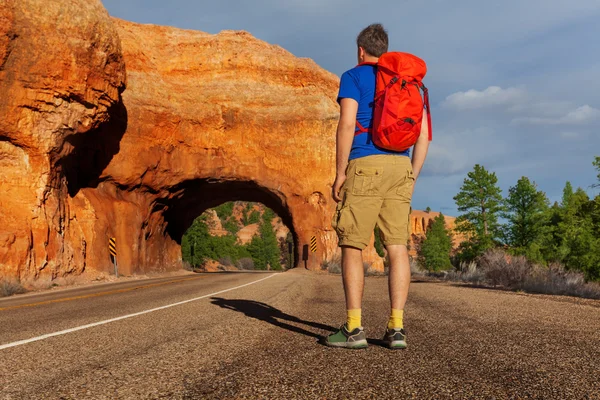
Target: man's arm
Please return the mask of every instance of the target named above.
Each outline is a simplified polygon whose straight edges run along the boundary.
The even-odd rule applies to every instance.
[[[333,199],[337,202],[341,201],[340,195],[340,191],[346,179],[346,170],[348,165],[348,161],[355,133],[357,111],[358,109],[358,102],[351,98],[342,98],[340,102],[341,108],[337,131],[336,148],[336,179],[333,185],[332,192]]]
[[[420,135],[414,147],[413,151],[412,164],[413,171],[415,178],[415,182],[418,177],[420,173],[426,158],[429,146],[429,128],[428,124],[427,115],[428,110],[424,110],[421,131]]]

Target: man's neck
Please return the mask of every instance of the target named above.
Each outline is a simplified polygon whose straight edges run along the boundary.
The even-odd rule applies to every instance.
[[[379,58],[374,56],[366,55],[363,60],[362,63],[377,63]]]

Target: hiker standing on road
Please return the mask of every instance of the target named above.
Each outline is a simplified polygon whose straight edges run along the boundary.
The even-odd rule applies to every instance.
[[[357,36],[358,66],[342,74],[338,99],[341,109],[337,133],[337,172],[332,195],[338,204],[332,224],[336,230],[342,250],[342,274],[346,300],[347,322],[336,332],[325,338],[326,344],[334,347],[367,348],[365,332],[361,324],[361,308],[364,285],[362,251],[369,243],[376,224],[379,226],[390,263],[389,274],[390,317],[383,340],[391,348],[406,348],[406,337],[403,324],[403,314],[410,282],[410,270],[407,246],[410,232],[410,207],[414,186],[425,160],[431,138],[427,89],[421,83],[426,71],[425,62],[407,53],[388,53],[388,35],[381,24],[371,24]],[[410,148],[414,145],[411,161]]]

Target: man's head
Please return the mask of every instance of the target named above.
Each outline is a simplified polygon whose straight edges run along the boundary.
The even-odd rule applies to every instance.
[[[361,31],[357,38],[358,56],[359,63],[364,62],[369,58],[378,58],[383,54],[388,51],[388,34],[382,25],[377,23],[378,24],[372,24]]]

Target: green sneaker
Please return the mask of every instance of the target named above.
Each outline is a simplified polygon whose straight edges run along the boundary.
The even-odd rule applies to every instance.
[[[325,338],[325,343],[327,346],[344,348],[355,349],[360,349],[367,348],[368,345],[363,327],[357,328],[350,333],[347,329],[346,324],[343,324],[338,331],[330,335]]]
[[[407,348],[406,337],[406,332],[402,329],[387,329],[383,339],[383,342],[391,349],[403,349]]]

